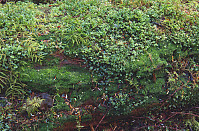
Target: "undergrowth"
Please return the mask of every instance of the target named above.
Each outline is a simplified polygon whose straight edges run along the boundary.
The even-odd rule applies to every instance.
[[[41,125],[46,123],[40,117],[44,118],[49,126],[47,129],[55,128],[59,129],[64,128],[63,124],[72,121],[76,121],[77,126],[67,127],[73,129],[88,128],[88,122],[91,129],[100,127],[100,123],[93,125],[92,121],[100,120],[109,123],[106,128],[114,128],[132,130],[135,129],[149,129],[153,130],[160,129],[197,129],[198,119],[198,98],[197,100],[199,77],[198,69],[199,67],[198,55],[199,37],[199,15],[198,13],[199,5],[197,1],[171,0],[164,1],[160,0],[133,0],[64,0],[62,1],[43,1],[45,4],[40,3],[41,1],[25,2],[9,2],[0,5],[0,79],[1,95],[5,94],[12,102],[14,106],[15,101],[26,98],[29,94],[46,92],[54,96],[56,101],[54,107],[46,112],[41,112],[37,110],[34,115],[36,116],[37,122],[29,120],[27,127],[33,124],[35,128],[43,128]],[[21,126],[18,124],[13,125],[3,119],[15,121],[17,118],[15,114],[11,114],[13,108],[19,109],[19,105],[12,108],[8,105],[6,109],[2,109],[1,112],[9,112],[10,114],[0,119],[5,123],[1,128],[22,129],[25,124],[21,121]],[[83,62],[87,69],[83,69],[72,65],[60,67],[61,63],[67,63],[69,57],[76,62]],[[114,127],[112,122],[107,119],[110,117],[119,117],[121,118]],[[128,125],[128,129],[122,123],[122,121]],[[140,122],[139,126],[134,126]]]

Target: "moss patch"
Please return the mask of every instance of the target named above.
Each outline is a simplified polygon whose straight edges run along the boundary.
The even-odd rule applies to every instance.
[[[63,67],[55,67],[57,66],[50,67],[46,67],[42,69],[37,70],[31,67],[28,67],[24,69],[23,73],[28,74],[21,77],[21,81],[27,84],[28,88],[32,90],[32,91],[41,92],[48,92],[53,94],[54,91],[58,91],[58,93],[66,93],[70,90],[69,89],[77,87],[80,88],[80,87],[83,88],[89,85],[91,81],[90,76],[91,76],[89,72],[85,69],[81,67],[67,65]]]

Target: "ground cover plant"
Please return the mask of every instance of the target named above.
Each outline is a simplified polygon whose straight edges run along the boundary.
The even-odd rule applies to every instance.
[[[198,130],[199,118],[199,98],[198,100],[199,89],[198,85],[199,81],[199,52],[199,12],[198,14],[199,5],[198,1],[169,0],[165,1],[159,0],[146,0],[142,1],[138,0],[131,1],[123,0],[65,0],[61,1],[21,1],[1,2],[0,9],[0,63],[1,111],[2,115],[0,128],[6,130],[99,130]]]

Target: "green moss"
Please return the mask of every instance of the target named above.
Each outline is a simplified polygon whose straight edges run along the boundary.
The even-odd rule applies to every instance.
[[[66,92],[64,93],[68,92],[69,89],[77,87],[84,87],[90,83],[90,75],[88,71],[80,67],[75,66],[71,66],[67,65],[68,66],[60,67],[60,68],[55,66],[53,67],[49,67],[37,70],[30,67],[25,68],[23,72],[24,73],[29,74],[21,77],[21,81],[27,84],[28,88],[34,91],[45,92],[53,91],[57,90],[59,92],[57,93]]]

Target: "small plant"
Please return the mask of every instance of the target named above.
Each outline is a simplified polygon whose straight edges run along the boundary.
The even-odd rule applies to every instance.
[[[188,128],[189,126],[189,129],[195,130],[199,130],[199,123],[196,119],[195,116],[190,117],[192,118],[186,120],[185,124]]]
[[[39,112],[39,109],[41,105],[41,104],[44,99],[42,99],[38,97],[34,96],[36,97],[31,98],[33,99],[29,98],[28,98],[26,102],[22,108],[22,109],[26,110],[29,116],[32,114],[35,114],[38,110]]]
[[[9,108],[11,107],[1,107],[0,105],[0,112],[2,115],[0,117],[0,130],[5,131],[10,130],[10,127],[9,122],[4,121],[6,120],[10,120],[12,116],[10,113],[9,116],[6,116],[7,110],[11,110]]]
[[[1,94],[2,89],[4,89],[6,85],[7,78],[5,73],[4,72],[0,72],[0,88],[1,86],[0,91]]]
[[[19,76],[20,76],[19,72],[15,71],[9,71],[4,69],[4,71],[3,69],[1,73],[0,71],[0,84],[1,90],[0,88],[1,93],[2,93],[6,94],[4,95],[10,97],[13,99],[16,97],[21,98],[26,94],[25,89],[24,91],[25,84],[24,84],[19,80]]]
[[[78,131],[81,131],[81,128],[85,126],[81,126],[81,118],[80,111],[78,111],[76,116],[76,120],[77,124],[76,126]]]

